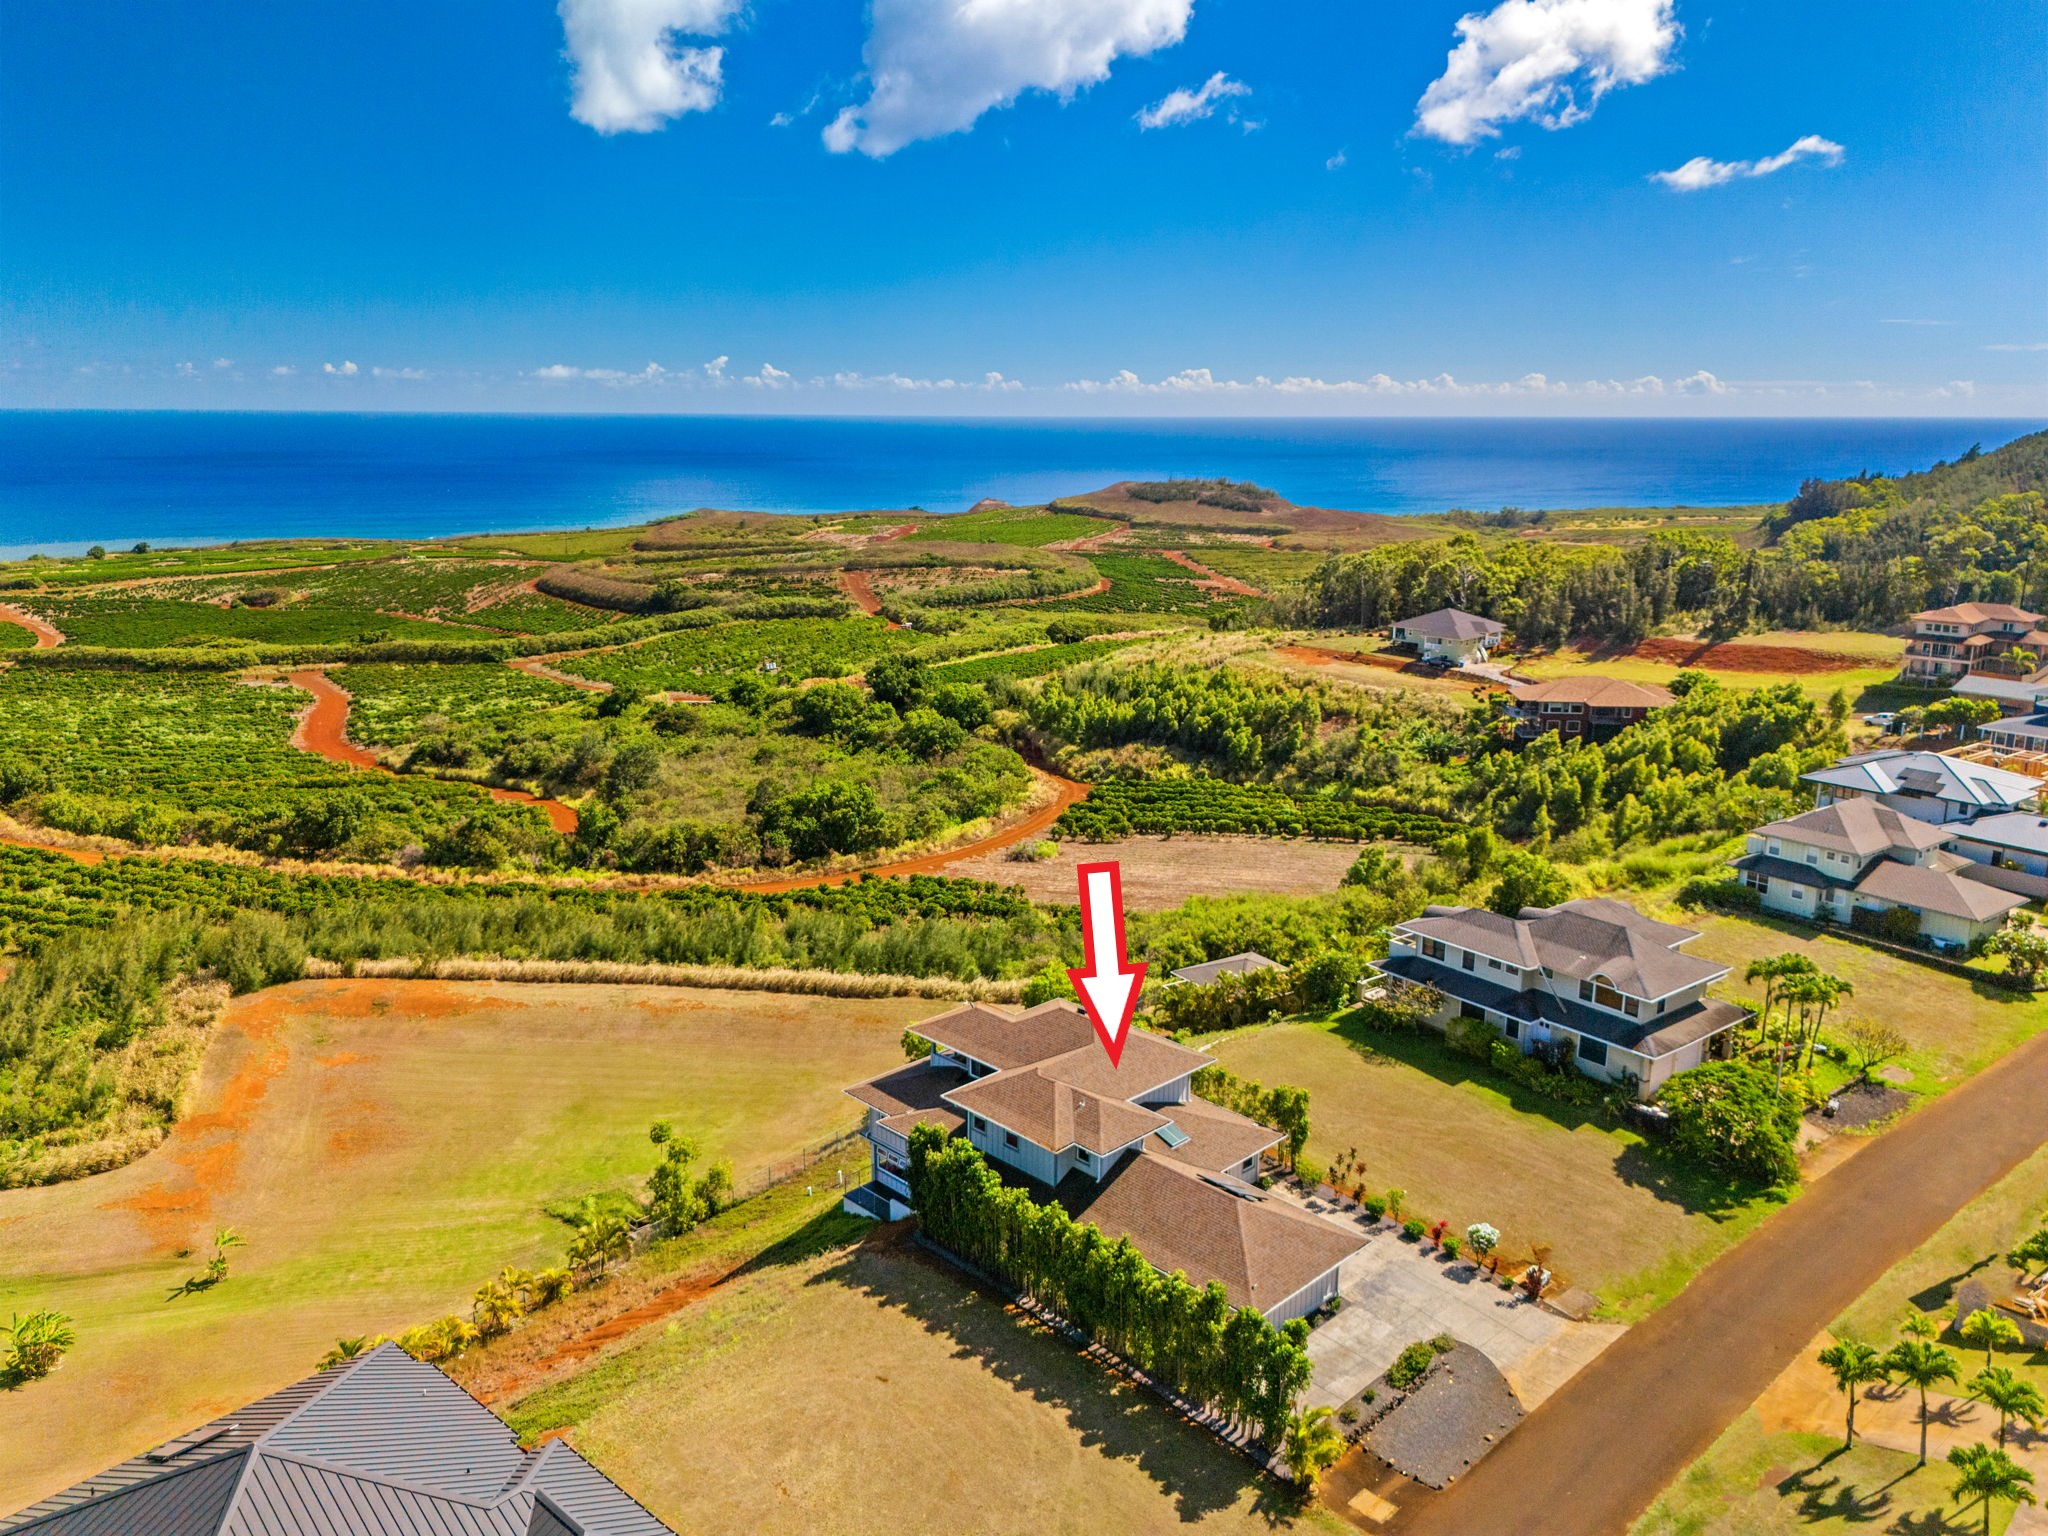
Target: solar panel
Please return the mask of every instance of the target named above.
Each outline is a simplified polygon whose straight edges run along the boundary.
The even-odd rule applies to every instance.
[[[1176,1149],[1188,1142],[1192,1138],[1176,1125],[1170,1122],[1155,1133],[1169,1149]]]

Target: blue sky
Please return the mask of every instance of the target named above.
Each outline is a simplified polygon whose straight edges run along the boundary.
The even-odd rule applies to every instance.
[[[2039,414],[2048,409],[2047,11],[2037,1],[1513,0],[1474,9],[1427,0],[685,0],[296,0],[291,4],[8,0],[0,89],[0,400],[9,406],[1083,414]]]

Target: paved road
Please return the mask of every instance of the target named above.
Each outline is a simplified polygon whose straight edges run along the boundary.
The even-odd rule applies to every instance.
[[[1956,1211],[2048,1140],[2048,1036],[2044,1034],[1876,1139],[1703,1271],[1672,1303],[1630,1331],[1535,1412],[1497,1450],[1442,1494],[1421,1494],[1384,1527],[1408,1536],[1465,1536],[1489,1530],[1523,1536],[1621,1536],[1666,1485],[1703,1452],[1813,1338],[1894,1264],[1918,1247]]]

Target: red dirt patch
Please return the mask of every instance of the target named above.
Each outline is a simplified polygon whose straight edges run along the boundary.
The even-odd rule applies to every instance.
[[[105,855],[96,851],[66,847],[9,836],[0,836],[0,844],[56,854],[86,865],[96,865],[104,862]]]
[[[360,1053],[345,1051],[331,1056],[316,1058],[317,1064],[326,1068],[339,1068],[358,1064],[367,1059]]]
[[[481,1397],[487,1404],[514,1396],[562,1366],[582,1363],[610,1344],[630,1336],[643,1327],[697,1303],[731,1278],[736,1271],[724,1274],[700,1274],[661,1291],[647,1301],[570,1337],[537,1361],[511,1374]]]
[[[0,604],[0,622],[10,623],[29,630],[35,637],[34,649],[51,649],[62,645],[66,638],[60,630],[46,621],[12,604]]]
[[[367,1019],[397,1014],[409,1019],[449,1019],[481,1011],[523,1006],[517,998],[490,996],[430,979],[342,979],[288,995],[274,991],[254,995],[237,1010],[246,1030],[252,1017],[271,1030],[276,1027],[271,1008],[286,1016],[301,1015],[310,1010],[332,1018]]]
[[[318,669],[306,669],[287,674],[289,684],[313,695],[313,703],[303,712],[290,743],[294,747],[355,768],[390,772],[373,753],[349,741],[346,732],[351,696]],[[577,813],[570,806],[516,789],[488,788],[489,797],[497,802],[527,804],[539,807],[556,833],[573,836],[578,827]]]
[[[1644,640],[1618,655],[1680,666],[1723,671],[1810,675],[1882,665],[1874,658],[1800,647],[1760,644],[1712,643],[1669,637]]]
[[[881,601],[875,593],[868,573],[864,571],[843,571],[838,574],[837,583],[842,591],[865,613],[871,616],[881,616]],[[894,620],[885,620],[889,629],[901,628]]]
[[[612,683],[585,678],[555,668],[539,657],[508,658],[507,665],[529,675],[588,692],[608,693],[612,691]],[[557,658],[587,653],[578,651],[557,653]]]
[[[1484,692],[1497,685],[1467,677],[1452,671],[1424,670],[1411,660],[1382,653],[1341,651],[1320,647],[1294,645],[1274,647],[1274,655],[1302,664],[1320,667],[1335,664],[1353,664],[1412,675]]]

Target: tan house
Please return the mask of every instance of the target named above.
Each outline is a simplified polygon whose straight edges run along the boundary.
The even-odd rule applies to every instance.
[[[2048,659],[2048,633],[2040,629],[2042,615],[2007,604],[1969,602],[1917,613],[1911,617],[1901,677],[1921,683],[1944,683],[1972,674],[2018,677],[2036,677]],[[2016,665],[2007,655],[2016,648],[2033,654],[2035,661],[2031,667]]]
[[[1651,711],[1674,704],[1676,697],[1663,687],[1597,676],[1577,676],[1544,682],[1511,684],[1508,689],[1514,701],[1508,713],[1515,721],[1515,737],[1523,742],[1554,731],[1566,739],[1602,741],[1646,717]]]
[[[1450,607],[1396,622],[1388,628],[1391,643],[1413,649],[1421,660],[1458,666],[1471,661],[1485,661],[1504,636],[1506,627],[1497,621]]]

